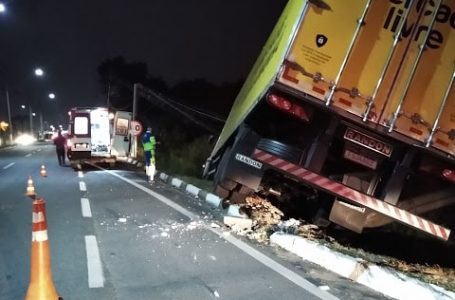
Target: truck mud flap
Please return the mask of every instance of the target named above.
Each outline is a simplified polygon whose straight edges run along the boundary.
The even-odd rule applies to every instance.
[[[302,158],[303,152],[302,150],[298,149],[271,139],[261,139],[258,144],[257,147],[269,153],[274,154],[290,162],[298,164]]]
[[[255,149],[252,157],[257,160],[263,163],[271,166],[294,177],[300,181],[312,186],[318,188],[343,199],[347,201],[370,209],[393,219],[394,220],[439,238],[446,241],[449,239],[451,230],[408,212],[404,210],[373,197],[359,192],[347,186],[319,175],[306,169],[301,166],[288,161],[272,154],[259,149]]]

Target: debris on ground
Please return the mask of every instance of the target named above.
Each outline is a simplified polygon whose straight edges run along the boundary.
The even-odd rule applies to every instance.
[[[283,212],[265,199],[255,196],[250,196],[245,199],[245,203],[239,204],[241,211],[245,212],[252,220],[252,224],[251,228],[231,228],[236,234],[241,235],[261,243],[268,244],[270,235],[276,232],[282,232],[297,235],[320,243],[342,253],[360,258],[375,264],[389,267],[407,274],[411,276],[430,283],[438,285],[453,291],[455,290],[455,269],[447,268],[443,268],[437,265],[426,265],[409,263],[392,257],[374,254],[359,248],[351,247],[342,244],[332,237],[329,236],[324,229],[303,220],[290,219],[286,219]]]
[[[244,218],[228,216],[224,216],[223,221],[224,224],[236,231],[243,231],[250,230],[252,227],[253,222],[252,220],[248,218]]]

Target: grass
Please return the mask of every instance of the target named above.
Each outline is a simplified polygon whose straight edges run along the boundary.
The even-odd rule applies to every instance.
[[[156,149],[156,159],[157,169],[171,176],[177,177],[188,183],[211,193],[214,189],[212,181],[202,179],[203,164],[209,156],[213,146],[208,141],[208,136],[201,136],[189,141],[183,141],[180,139],[176,141],[169,139],[161,140]],[[139,144],[137,156],[139,161],[144,161],[143,147]]]
[[[211,192],[212,192],[214,188],[213,181],[206,180],[194,177],[186,176],[176,176],[181,179],[185,182],[189,184],[191,184],[206,191]]]

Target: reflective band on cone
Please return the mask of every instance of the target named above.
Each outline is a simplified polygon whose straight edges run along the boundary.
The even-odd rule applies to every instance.
[[[40,175],[43,177],[47,177],[47,172],[44,165],[42,165],[40,171]]]
[[[36,196],[35,189],[33,185],[33,181],[31,177],[30,175],[27,181],[26,196],[33,198]]]
[[[47,230],[43,231],[32,232],[32,242],[40,242],[47,241],[48,239],[48,235]]]

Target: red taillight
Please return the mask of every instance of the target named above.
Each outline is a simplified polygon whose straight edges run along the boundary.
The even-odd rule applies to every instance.
[[[443,177],[450,181],[453,181],[451,182],[455,183],[455,170],[444,169],[442,173]]]
[[[298,118],[305,121],[309,122],[309,118],[305,111],[301,106],[295,105],[294,105],[291,110],[292,114],[296,116]]]
[[[268,102],[275,107],[281,110],[291,114],[301,120],[307,121],[308,122],[310,121],[308,116],[303,107],[288,100],[282,97],[278,96],[274,94],[270,94],[268,97]]]
[[[283,98],[276,95],[271,94],[269,97],[269,102],[275,106],[276,107],[285,110],[290,110],[292,106],[292,103],[289,101]]]

